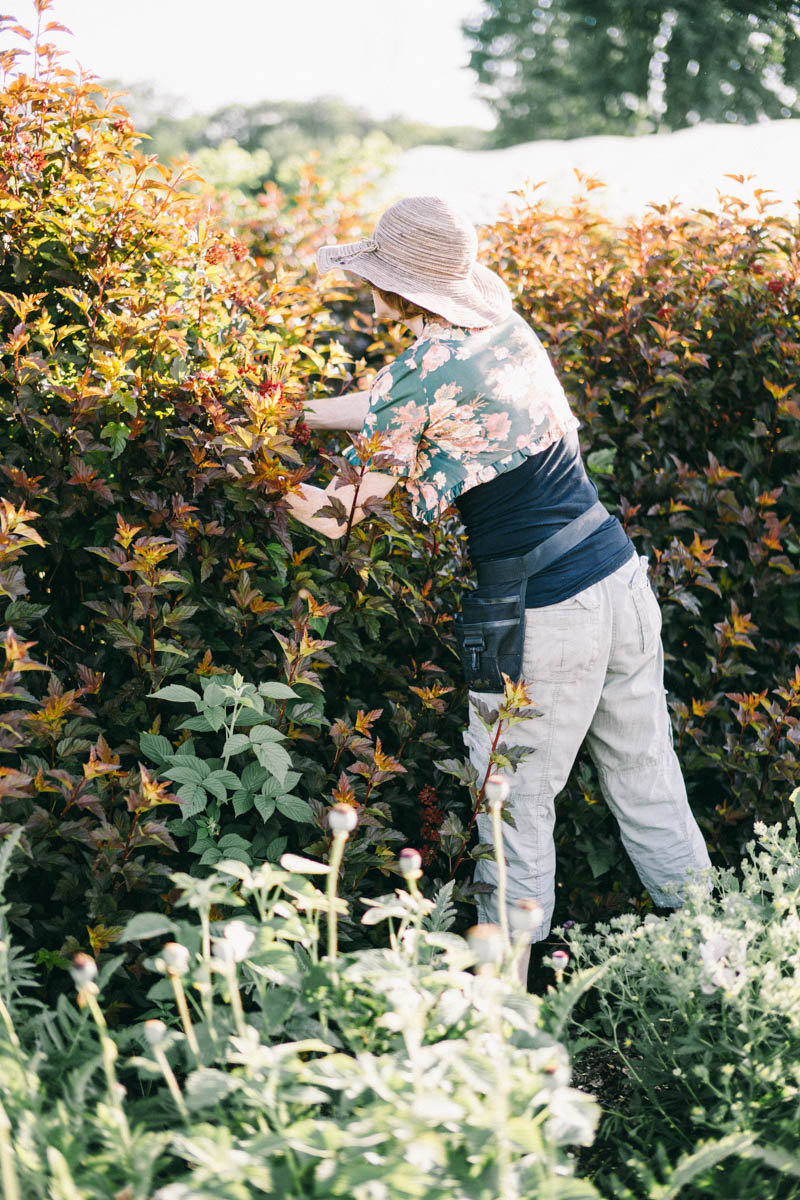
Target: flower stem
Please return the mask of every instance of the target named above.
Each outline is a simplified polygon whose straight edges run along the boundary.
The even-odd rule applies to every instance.
[[[347,830],[341,830],[334,833],[329,862],[330,869],[327,878],[326,886],[328,929],[328,960],[333,964],[337,959],[337,938],[338,928],[337,893],[338,877],[343,857],[345,845],[349,835]]]
[[[508,953],[511,947],[507,907],[507,869],[504,851],[502,825],[502,803],[491,803],[489,807],[492,825],[492,831],[497,871],[497,888],[498,920],[503,940],[504,952]]]
[[[159,1045],[153,1048],[154,1055],[163,1075],[169,1091],[177,1108],[184,1120],[188,1120],[188,1112],[175,1076],[165,1054],[163,1047]]]
[[[15,1167],[13,1144],[10,1137],[11,1123],[1,1102],[0,1104],[0,1180],[5,1200],[21,1200],[21,1193]]]
[[[179,973],[173,970],[169,970],[168,974],[171,982],[181,1021],[188,1044],[199,1064],[200,1058],[200,1051],[190,1014],[184,988]]]

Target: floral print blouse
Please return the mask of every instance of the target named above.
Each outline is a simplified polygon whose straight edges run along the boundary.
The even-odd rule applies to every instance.
[[[427,322],[413,344],[377,374],[370,391],[369,409],[362,430],[363,435],[385,434],[385,447],[397,461],[387,470],[402,477],[411,498],[413,515],[428,523],[440,516],[458,495],[522,464],[526,457],[545,450],[578,425],[547,354],[534,332],[519,315],[513,314],[499,324],[479,330],[461,328],[438,319]],[[346,456],[356,460],[352,446]]]

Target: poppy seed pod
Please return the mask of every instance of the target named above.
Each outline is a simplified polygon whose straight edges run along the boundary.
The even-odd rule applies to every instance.
[[[399,868],[402,875],[406,877],[417,874],[421,870],[422,858],[420,852],[412,848],[407,847],[400,852],[399,859]]]
[[[167,1026],[161,1019],[150,1019],[145,1022],[144,1027],[144,1032],[145,1038],[149,1045],[153,1047],[159,1046],[163,1042],[167,1035]]]
[[[357,826],[358,816],[356,810],[350,805],[342,803],[337,803],[328,810],[327,818],[329,828],[335,833],[350,832]]]
[[[542,905],[536,900],[532,898],[523,898],[514,902],[509,911],[509,923],[514,932],[533,931],[539,928],[543,924],[544,912]]]
[[[86,984],[94,982],[97,975],[97,965],[94,959],[85,953],[81,952],[73,957],[70,972],[73,981],[77,989],[83,988]]]
[[[470,927],[465,934],[468,945],[478,962],[482,964],[498,962],[502,958],[503,948],[503,939],[501,930],[498,925],[490,923],[482,923]]]
[[[189,950],[184,945],[174,942],[169,942],[164,945],[161,956],[166,967],[169,972],[179,975],[185,974],[189,968],[190,958]]]
[[[498,774],[492,774],[486,780],[484,792],[487,804],[490,808],[496,805],[501,806],[507,802],[510,792],[510,786],[507,780],[502,776]]]

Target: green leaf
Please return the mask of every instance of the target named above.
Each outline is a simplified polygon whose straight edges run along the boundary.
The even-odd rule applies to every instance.
[[[243,789],[234,793],[232,797],[232,803],[234,814],[238,817],[251,810],[254,804],[254,795],[249,791]]]
[[[204,761],[194,756],[185,755],[178,761],[173,757],[173,765],[164,772],[165,777],[179,783],[200,783],[211,774],[210,769]]]
[[[254,743],[261,743],[271,741],[282,741],[286,736],[272,726],[265,724],[260,724],[252,729],[248,739]]]
[[[277,862],[285,850],[289,839],[283,835],[272,840],[269,844],[266,850],[266,857],[269,862]]]
[[[306,801],[292,794],[279,796],[276,801],[276,807],[281,814],[294,821],[302,823],[316,824],[312,809]]]
[[[163,914],[157,913],[140,913],[132,917],[125,926],[120,936],[120,941],[142,940],[175,932],[177,924]]]
[[[270,699],[288,699],[297,698],[297,694],[292,688],[285,684],[278,682],[271,682],[267,681],[260,684],[258,688],[259,694]]]
[[[259,789],[268,779],[268,773],[260,764],[254,763],[250,763],[245,768],[241,776],[241,783],[243,787],[251,791]],[[290,782],[289,787],[294,785]]]
[[[176,793],[181,801],[181,809],[182,819],[193,817],[204,810],[208,802],[208,796],[204,788],[196,783],[185,783]]]
[[[216,1104],[237,1088],[239,1082],[234,1075],[214,1068],[204,1067],[192,1072],[185,1081],[184,1094],[187,1108],[192,1112]]]
[[[123,451],[130,435],[130,430],[126,425],[116,422],[109,422],[101,429],[100,434],[101,438],[110,442],[112,451],[112,459],[117,458]]]
[[[167,738],[161,735],[145,732],[140,735],[139,742],[140,748],[146,756],[160,765],[169,760],[175,751]]]
[[[178,703],[192,703],[197,704],[201,702],[201,698],[199,694],[186,686],[177,684],[171,684],[153,693],[150,693],[151,698],[157,698]]]
[[[235,755],[247,750],[250,746],[250,738],[246,734],[234,733],[226,739],[223,749],[223,755],[227,757]]]
[[[282,746],[269,742],[254,746],[257,759],[261,765],[270,771],[281,784],[285,787],[285,781],[292,764],[289,754]]]
[[[264,822],[268,822],[272,816],[276,807],[275,798],[258,795],[254,798],[255,807]]]

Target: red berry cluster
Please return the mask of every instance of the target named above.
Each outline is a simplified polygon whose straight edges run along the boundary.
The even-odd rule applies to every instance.
[[[303,420],[299,420],[296,424],[293,431],[293,440],[295,444],[306,445],[310,440],[311,430]]]
[[[248,254],[248,249],[246,245],[243,241],[236,239],[231,244],[231,249],[234,257],[237,262],[244,260]]]
[[[258,320],[264,320],[268,314],[268,310],[266,306],[241,292],[239,288],[232,288],[227,292],[232,302],[247,312],[249,316]]]
[[[283,390],[282,385],[278,380],[266,379],[257,385],[256,389],[261,396],[273,398],[277,400],[281,399]]]
[[[113,122],[113,128],[119,133],[123,135],[131,135],[136,131],[133,122],[127,117],[121,117]]]
[[[439,830],[445,819],[445,815],[439,806],[437,789],[425,784],[418,795],[422,812],[420,831],[420,837],[422,860],[424,866],[430,866],[435,859],[440,840]]]
[[[222,262],[226,257],[224,248],[219,242],[215,242],[205,250],[204,258],[210,265],[216,265]]]

